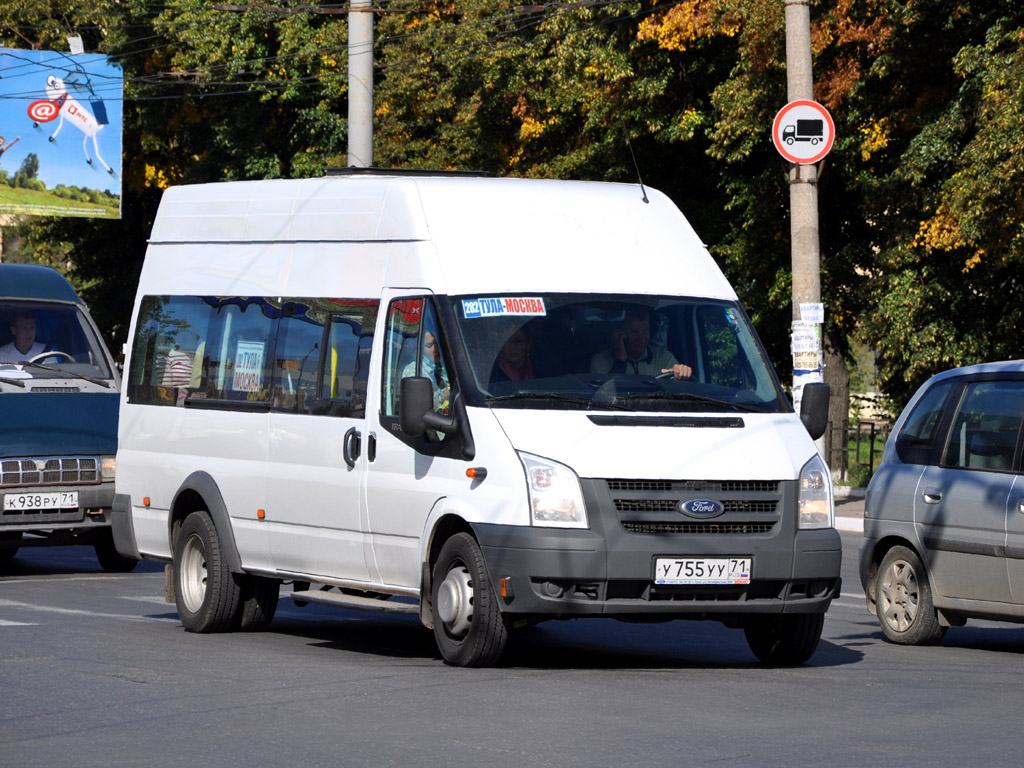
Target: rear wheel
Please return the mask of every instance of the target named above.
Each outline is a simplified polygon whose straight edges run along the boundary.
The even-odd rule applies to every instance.
[[[806,614],[790,614],[754,617],[745,625],[744,632],[751,651],[764,663],[783,665],[793,665],[805,663],[813,654],[818,646],[824,623],[824,613],[810,613]]]
[[[875,584],[875,606],[880,625],[886,638],[895,643],[911,645],[928,645],[938,643],[946,633],[946,627],[940,625],[932,600],[930,585],[922,562],[915,552],[907,547],[895,546],[887,552],[881,563]]]
[[[507,626],[499,609],[496,595],[490,586],[482,553],[476,541],[467,533],[459,533],[450,538],[444,545],[434,566],[432,576],[432,614],[435,638],[443,659],[448,663],[456,666],[477,667],[494,665],[501,656],[508,638]]]
[[[106,572],[132,572],[138,564],[138,560],[120,554],[115,547],[111,529],[107,528],[99,531],[94,546],[98,562]]]
[[[188,515],[181,527],[175,546],[174,558],[175,598],[180,619],[186,630],[203,633],[221,632],[233,629],[241,608],[240,578],[231,572],[224,557],[218,532],[208,512],[196,511]]]

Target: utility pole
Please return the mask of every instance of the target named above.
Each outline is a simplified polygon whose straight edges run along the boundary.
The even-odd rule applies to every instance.
[[[349,167],[367,167],[372,166],[373,158],[373,13],[370,0],[352,0],[348,17],[348,163]]]
[[[818,204],[818,166],[812,162],[805,163],[791,162],[788,174],[791,212],[792,328],[794,366],[793,387],[795,405],[799,407],[804,383],[823,381],[822,354],[822,318],[807,323],[800,305],[821,305],[820,254]],[[814,102],[810,33],[810,13],[808,0],[785,0],[787,95],[790,106],[795,102]],[[816,441],[820,454],[825,455],[824,439]],[[799,138],[799,121],[797,123],[795,140]]]

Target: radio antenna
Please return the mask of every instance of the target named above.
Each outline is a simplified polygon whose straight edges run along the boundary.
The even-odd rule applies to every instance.
[[[629,149],[637,175],[642,194],[642,201],[647,205],[649,202],[636,159],[632,147],[630,139],[627,136],[627,145]]]

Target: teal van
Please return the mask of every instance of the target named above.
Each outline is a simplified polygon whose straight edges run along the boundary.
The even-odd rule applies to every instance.
[[[131,571],[138,561],[120,555],[113,546],[109,515],[113,498],[120,380],[115,364],[83,302],[72,287],[56,270],[36,265],[0,264],[0,561],[12,558],[21,547],[81,544],[94,546],[101,566],[108,571]]]

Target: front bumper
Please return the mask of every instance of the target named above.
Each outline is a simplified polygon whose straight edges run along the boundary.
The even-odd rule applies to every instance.
[[[692,523],[673,509],[681,494],[678,489],[632,492],[609,491],[604,480],[585,480],[583,486],[591,528],[587,530],[538,528],[479,524],[474,526],[496,594],[503,595],[505,613],[552,617],[599,616],[644,618],[712,618],[724,621],[746,614],[822,613],[840,593],[841,537],[835,529],[796,531],[795,484],[779,483],[772,499],[744,498],[729,502],[731,511],[708,523]],[[658,586],[653,578],[656,557],[752,557],[750,584],[722,586]],[[697,489],[691,496],[704,497],[708,491]]]

